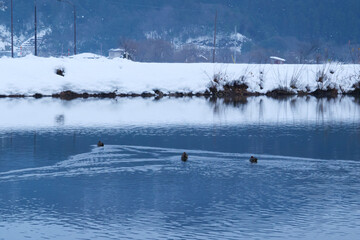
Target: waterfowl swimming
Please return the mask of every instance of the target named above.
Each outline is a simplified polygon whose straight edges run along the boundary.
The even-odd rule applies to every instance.
[[[97,143],[98,148],[99,147],[104,147],[104,143],[100,141]]]
[[[249,160],[251,164],[252,163],[257,163],[257,161],[258,159],[252,156],[251,156]]]
[[[181,157],[181,159],[184,163],[185,162],[188,160],[188,154],[185,152],[184,152]]]

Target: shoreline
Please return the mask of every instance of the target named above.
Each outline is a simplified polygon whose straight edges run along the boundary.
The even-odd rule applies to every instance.
[[[317,98],[336,98],[342,96],[351,96],[356,98],[360,98],[360,88],[357,88],[351,91],[340,93],[335,89],[322,90],[318,89],[312,92],[307,92],[301,91],[297,92],[286,89],[276,89],[265,93],[253,92],[249,92],[243,89],[221,90],[209,89],[203,92],[174,92],[164,93],[158,90],[152,92],[132,93],[101,92],[97,93],[79,93],[68,90],[57,93],[51,95],[38,93],[31,95],[20,94],[0,95],[0,98],[33,98],[37,99],[44,98],[55,98],[63,100],[83,99],[94,98],[102,99],[123,98],[151,98],[160,99],[166,97],[174,98],[195,97],[215,98],[224,99],[237,99],[250,97],[265,96],[276,99],[280,98],[284,98],[297,96],[298,97],[311,96]]]

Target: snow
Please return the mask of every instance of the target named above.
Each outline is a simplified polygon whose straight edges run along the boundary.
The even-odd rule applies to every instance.
[[[7,7],[4,2],[5,1],[0,1],[0,11],[4,11],[3,12],[7,9]]]
[[[0,25],[0,51],[4,51],[8,45],[9,46],[10,46],[10,42],[9,41],[10,37],[10,33],[6,28],[4,25]]]
[[[279,124],[284,125],[339,123],[357,124],[360,120],[360,105],[354,101],[352,97],[345,97],[334,99],[317,99],[313,97],[295,97],[285,101],[281,101],[263,96],[247,98],[247,103],[237,106],[223,104],[221,100],[215,103],[202,98],[166,98],[156,101],[141,98],[99,99],[78,99],[70,101],[65,101],[58,99],[48,98],[36,99],[32,98],[20,99],[5,98],[0,100],[0,131],[60,128],[105,127],[106,128],[140,126],[159,126],[172,125],[181,126],[198,125],[202,126],[225,125],[275,125]]]
[[[271,56],[270,59],[277,60],[283,62],[287,61],[285,59],[274,56]]]
[[[212,51],[214,43],[214,36],[210,34],[211,35],[203,35],[195,37],[186,37],[188,38],[183,37],[172,38],[172,42],[176,50],[177,49],[182,49],[188,46],[195,47],[200,50]],[[216,44],[217,48],[222,49],[229,49],[236,52],[241,53],[243,44],[247,42],[251,42],[251,39],[239,33],[225,34],[227,33],[218,33],[216,37]]]
[[[4,51],[7,45],[5,42],[0,42],[0,51]]]
[[[241,42],[251,41],[252,40],[243,35],[239,33],[233,33],[235,34],[231,34],[231,39]]]
[[[186,63],[141,63],[118,58],[110,59],[90,53],[84,53],[72,57],[60,58],[46,58],[29,55],[22,58],[13,58],[6,57],[0,58],[0,95],[22,94],[31,95],[38,93],[49,95],[63,91],[69,90],[80,93],[95,93],[104,92],[133,93],[152,92],[157,89],[165,93],[170,92],[203,92],[207,89],[215,74],[222,77],[222,83],[238,80],[245,82],[249,87],[248,91],[264,93],[280,87],[289,87],[295,84],[296,90],[316,90],[319,84],[324,89],[328,86],[347,91],[352,89],[353,84],[359,81],[360,71],[360,65],[332,63],[317,65],[294,65],[286,64],[280,65],[264,64],[254,64]],[[63,68],[65,72],[65,78],[54,73],[59,68]],[[316,82],[320,75],[325,75],[323,83]]]
[[[109,51],[113,51],[116,52],[114,51],[121,52],[125,51],[125,49],[121,48],[114,48],[109,50]]]
[[[146,38],[147,39],[155,39],[153,40],[161,39],[161,35],[156,31],[151,31],[144,33],[144,34]]]
[[[34,50],[34,38],[32,30],[31,33],[23,33],[18,35],[14,34],[14,52],[15,56],[22,56],[27,55],[33,52]],[[10,52],[11,48],[11,31],[4,25],[0,25],[0,54],[6,54]],[[37,40],[38,42],[38,47],[42,47],[44,43],[44,38],[52,32],[51,28],[44,28],[38,30]]]

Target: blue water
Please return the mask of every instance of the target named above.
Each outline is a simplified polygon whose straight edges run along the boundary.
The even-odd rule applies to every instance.
[[[284,125],[250,124],[229,125],[225,124],[201,125],[129,126],[98,127],[90,126],[72,128],[60,127],[46,129],[6,130],[0,131],[0,239],[203,239],[357,239],[360,234],[360,127],[358,122],[346,123],[340,122],[317,124],[304,122]],[[252,154],[259,158],[259,164],[252,165],[247,161]],[[189,162],[180,162],[181,153],[185,150],[189,155]],[[99,139],[106,143],[104,148],[95,147]]]

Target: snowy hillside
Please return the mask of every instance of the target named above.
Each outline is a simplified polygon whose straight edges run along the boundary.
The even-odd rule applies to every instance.
[[[34,52],[34,33],[33,32],[29,33],[23,33],[19,35],[14,35],[14,56],[24,56],[30,54]],[[0,56],[11,56],[11,34],[10,29],[7,29],[5,25],[0,25]],[[44,38],[52,33],[50,28],[39,29],[37,35],[38,44],[38,48],[43,48],[45,44]]]
[[[199,35],[195,37],[193,36],[196,34],[192,34],[185,32],[180,33],[178,37],[172,37],[170,32],[165,31],[161,33],[154,31],[145,32],[144,35],[147,39],[162,39],[167,40],[173,43],[176,49],[180,49],[187,46],[194,46],[201,49],[208,50],[212,50],[214,46],[214,36],[210,34],[204,35]],[[241,49],[244,43],[252,41],[251,39],[238,32],[234,33],[227,34],[229,33],[218,33],[216,37],[216,47],[222,49],[231,49],[241,54]],[[195,32],[200,32],[200,30],[192,30]]]
[[[210,59],[212,55],[214,47],[214,36],[212,31],[207,31],[205,35],[199,34],[203,32],[198,28],[192,28],[191,31],[186,29],[175,37],[173,33],[166,31],[160,33],[156,31],[145,32],[144,36],[149,41],[144,43],[151,49],[152,40],[162,42],[157,47],[158,51],[166,52],[165,48],[168,45],[163,42],[170,43],[171,47],[167,51],[167,52],[175,50],[173,57],[176,62],[183,62],[181,58],[174,57],[177,55],[186,55],[185,62],[211,62]],[[216,37],[216,49],[217,55],[222,62],[234,62],[234,58],[241,55],[245,44],[251,44],[252,40],[240,33],[236,32],[231,33],[219,32]],[[141,58],[141,54],[146,54],[146,49],[142,51],[136,50],[131,51],[136,55],[136,59],[146,60]],[[171,58],[166,59],[162,59],[168,62],[174,62]],[[156,59],[152,59],[152,61],[156,61]]]
[[[95,0],[71,0],[76,6],[78,52],[95,52],[99,54],[107,55],[107,51],[112,48],[125,47],[120,44],[122,39],[137,41],[142,41],[148,37],[157,39],[156,33],[162,37],[166,33],[165,42],[170,43],[175,43],[179,46],[188,44],[203,47],[212,46],[213,38],[215,13],[218,12],[217,24],[218,40],[218,47],[229,46],[227,57],[222,59],[223,62],[232,62],[231,55],[236,51],[247,56],[243,59],[237,58],[243,62],[263,62],[262,55],[275,55],[285,58],[290,63],[302,63],[317,59],[324,62],[330,59],[345,62],[356,62],[354,56],[358,56],[359,52],[355,50],[352,57],[349,48],[359,49],[360,30],[356,27],[360,21],[360,1],[356,0],[338,1],[322,1],[304,0],[292,5],[290,0],[269,1],[265,0],[203,0],[195,1],[173,0],[169,1],[161,0],[110,0],[103,1]],[[63,52],[73,48],[74,19],[72,7],[63,1],[39,1],[37,2],[38,20],[38,29],[52,29],[46,44],[40,52],[40,56],[60,56]],[[24,0],[14,0],[14,32],[15,36],[25,35],[25,40],[31,37],[34,31],[34,1]],[[0,0],[0,23],[10,30],[10,0]],[[236,26],[238,32],[252,40],[247,47],[241,46],[244,42],[239,39],[235,42],[229,38],[234,32]],[[155,51],[144,60],[160,62],[164,59],[157,60]],[[142,50],[138,55],[137,60],[144,55]],[[184,62],[183,58],[171,61]],[[3,49],[4,41],[0,39],[1,43]]]
[[[11,43],[10,38],[11,40],[11,34],[6,28],[4,25],[0,25],[0,51],[5,51],[6,49],[11,47]]]

